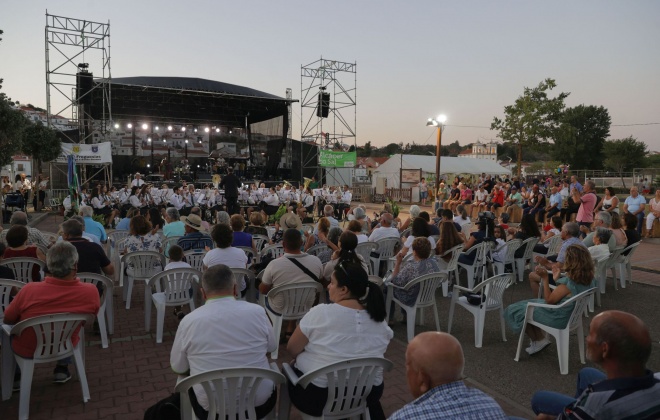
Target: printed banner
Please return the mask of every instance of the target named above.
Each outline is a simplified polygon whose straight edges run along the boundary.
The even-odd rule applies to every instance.
[[[62,143],[62,152],[58,158],[53,161],[56,163],[66,163],[69,155],[75,156],[75,164],[97,164],[112,163],[111,144],[110,142],[102,142],[104,143],[90,144]]]
[[[324,167],[355,167],[356,159],[356,152],[342,152],[327,150],[320,150],[319,157],[319,166]]]

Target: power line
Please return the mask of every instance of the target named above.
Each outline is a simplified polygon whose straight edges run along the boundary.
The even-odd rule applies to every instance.
[[[660,125],[660,122],[655,122],[651,123],[646,123],[628,124],[614,124],[610,126],[617,127],[636,126],[641,126],[656,125]]]

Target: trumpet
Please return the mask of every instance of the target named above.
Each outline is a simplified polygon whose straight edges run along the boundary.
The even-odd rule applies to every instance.
[[[291,188],[292,186],[292,185],[289,181],[285,180],[283,182],[286,187]]]

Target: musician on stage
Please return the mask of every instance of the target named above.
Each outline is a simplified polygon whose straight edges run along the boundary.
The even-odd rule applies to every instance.
[[[141,179],[141,175],[138,171],[136,174],[135,172],[135,177],[132,181],[131,184],[132,188],[134,186],[141,188],[144,185],[145,181]]]
[[[113,209],[111,208],[112,202],[104,195],[99,193],[99,189],[95,188],[92,193],[91,202],[94,214],[99,215],[105,215],[105,222],[104,226],[111,226],[112,222],[116,216],[120,214],[119,210]]]
[[[344,190],[341,195],[339,202],[336,208],[336,216],[337,220],[341,220],[344,218],[344,214],[350,207],[352,199],[352,194],[349,189],[348,185],[344,185]]]
[[[125,219],[127,211],[131,208],[131,203],[129,202],[129,198],[131,194],[131,189],[128,184],[121,189],[120,189],[117,195],[118,208],[120,209],[120,217]]]
[[[314,202],[314,198],[310,187],[306,187],[300,196],[300,202],[302,206],[302,207],[306,208],[307,211],[310,216],[314,215],[313,214]]]
[[[150,192],[151,188],[150,184],[143,184],[138,194],[138,197],[140,201],[140,214],[145,216],[150,207],[153,206],[153,200]]]
[[[265,196],[260,204],[263,212],[268,216],[275,214],[279,209],[280,204],[280,200],[276,192],[275,188],[271,187],[268,194]]]
[[[293,206],[295,208],[297,207],[297,203],[301,202],[300,201],[300,195],[297,190],[295,186],[291,186],[290,190],[289,191],[289,206]]]
[[[169,201],[168,207],[173,207],[180,212],[184,205],[184,204],[181,197],[179,193],[180,188],[176,186],[174,187],[173,188],[173,194],[170,196]]]

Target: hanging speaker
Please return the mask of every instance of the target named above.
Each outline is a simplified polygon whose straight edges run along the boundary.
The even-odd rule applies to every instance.
[[[329,113],[330,99],[330,94],[325,92],[319,92],[318,96],[317,111],[316,113],[317,117],[327,118]]]
[[[85,71],[81,71],[76,74],[76,90],[78,103],[88,105],[92,103],[91,91],[93,87],[93,77],[92,73]]]

